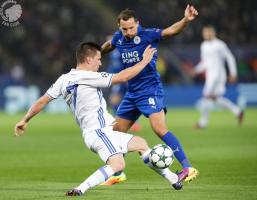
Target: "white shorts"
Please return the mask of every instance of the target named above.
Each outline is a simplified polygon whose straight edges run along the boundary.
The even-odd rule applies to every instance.
[[[225,81],[217,79],[207,79],[204,86],[203,93],[204,96],[222,96],[225,92]]]
[[[109,128],[104,127],[106,128],[99,129],[92,131],[88,132],[84,131],[83,134],[85,143],[88,148],[99,155],[102,160],[106,163],[109,157],[115,154],[121,153],[124,154],[128,152],[128,144],[131,139],[132,139],[133,135],[121,132],[115,131],[112,130],[112,127],[107,127]]]

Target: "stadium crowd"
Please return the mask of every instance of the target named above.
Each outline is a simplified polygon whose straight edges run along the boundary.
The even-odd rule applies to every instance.
[[[157,0],[153,1],[141,0],[113,0],[105,1],[101,0],[95,1],[70,0],[54,1],[49,0],[41,1],[27,1],[23,0],[18,2],[22,7],[22,16],[19,20],[21,25],[12,28],[1,25],[0,32],[1,41],[0,46],[0,87],[6,84],[15,83],[23,84],[28,83],[38,84],[42,89],[47,88],[52,81],[60,74],[69,70],[74,64],[75,59],[72,52],[77,44],[83,40],[92,40],[100,43],[104,42],[106,36],[114,32],[116,28],[116,15],[123,9],[127,7],[135,9],[143,23],[142,26],[147,26],[164,27],[177,20],[183,15],[184,9],[187,1],[169,1]],[[257,2],[253,0],[245,1],[220,0],[214,1],[209,0],[205,1],[195,0],[191,2],[196,6],[200,13],[200,17],[187,27],[186,31],[172,39],[163,42],[163,55],[166,65],[165,76],[164,80],[166,83],[177,82],[179,83],[183,81],[183,76],[177,66],[170,59],[171,57],[175,58],[184,65],[195,65],[199,60],[199,45],[202,40],[201,35],[201,27],[206,24],[211,24],[215,26],[219,37],[228,43],[236,57],[238,62],[239,81],[244,82],[257,82],[257,52],[256,48],[257,42],[257,25],[257,14],[255,11],[257,7]],[[171,51],[173,56],[169,56]]]

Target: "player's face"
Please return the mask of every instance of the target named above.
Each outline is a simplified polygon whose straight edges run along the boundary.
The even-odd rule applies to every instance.
[[[126,21],[121,19],[119,25],[119,27],[122,33],[127,39],[131,39],[136,36],[139,22],[134,20],[136,19],[132,18],[130,18]]]
[[[212,40],[215,36],[215,32],[213,28],[207,27],[208,28],[203,28],[202,35],[204,40]]]
[[[99,67],[102,65],[101,60],[101,55],[100,51],[96,51],[98,52],[95,54],[95,56],[89,58],[89,63],[91,67],[92,71],[98,71]]]

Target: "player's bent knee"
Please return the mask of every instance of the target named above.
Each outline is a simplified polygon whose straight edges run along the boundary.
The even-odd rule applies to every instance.
[[[113,129],[114,131],[127,132],[128,129],[130,129],[125,126],[121,126],[120,124],[116,123],[113,127]]]
[[[117,161],[113,163],[112,164],[111,166],[115,173],[121,171],[123,171],[125,168],[125,162],[123,161]]]
[[[114,155],[109,158],[107,163],[109,164],[115,173],[121,171],[123,171],[125,168],[125,161],[122,154],[117,154],[115,155]]]

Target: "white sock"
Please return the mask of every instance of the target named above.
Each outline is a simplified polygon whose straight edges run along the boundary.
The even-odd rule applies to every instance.
[[[218,97],[216,101],[217,103],[217,104],[229,110],[236,116],[238,116],[239,115],[241,110],[240,109],[240,108],[233,103],[233,102],[228,99],[224,97],[219,97],[219,99]]]
[[[75,189],[81,190],[82,194],[83,193],[89,189],[94,187],[102,183],[114,174],[114,172],[110,165],[105,165],[96,171],[90,176],[82,183],[77,187]]]
[[[149,148],[142,156],[141,154],[141,159],[143,160],[145,164],[159,174],[167,180],[168,180],[170,184],[173,184],[177,182],[178,181],[178,177],[177,174],[174,173],[169,170],[169,168],[161,169],[153,166],[149,160],[149,155],[151,150]]]
[[[213,100],[207,98],[203,98],[201,108],[201,116],[199,122],[198,122],[201,127],[206,127],[208,125],[209,117],[209,113],[211,109],[211,108],[213,105]]]

